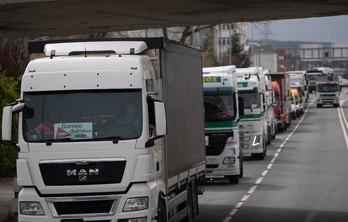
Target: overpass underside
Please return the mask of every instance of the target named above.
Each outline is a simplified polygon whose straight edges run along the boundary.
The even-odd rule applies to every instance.
[[[241,22],[317,17],[340,15],[348,15],[348,0],[342,0],[226,0],[97,0],[0,0],[0,38],[8,38],[62,35],[95,33],[153,28],[199,25]]]

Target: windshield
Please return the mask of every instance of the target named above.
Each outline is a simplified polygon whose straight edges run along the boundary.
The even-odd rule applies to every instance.
[[[253,108],[251,109],[259,108],[260,106],[260,100],[258,94],[259,93],[255,90],[250,91],[242,90],[243,91],[239,91],[242,95],[244,98],[244,108]]]
[[[142,113],[141,90],[91,90],[89,91],[76,91],[52,92],[24,93],[24,100],[26,107],[23,114],[23,129],[24,139],[29,142],[42,142],[73,141],[125,139],[135,139],[140,137],[142,129]]]
[[[318,87],[317,91],[320,92],[337,92],[339,89],[338,84],[318,84],[317,87]]]
[[[309,75],[307,76],[309,80],[316,80],[317,76],[318,75]]]
[[[223,121],[231,121],[235,119],[235,105],[234,96],[232,95],[219,95],[215,96],[204,96],[205,119],[206,122]]]

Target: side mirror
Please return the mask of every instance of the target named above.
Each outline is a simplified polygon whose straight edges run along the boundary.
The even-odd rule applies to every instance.
[[[3,108],[2,125],[2,140],[7,141],[11,141],[12,139],[11,135],[12,133],[12,106],[7,106]]]
[[[167,131],[166,126],[166,117],[165,104],[162,102],[155,101],[154,103],[155,113],[156,135],[158,136],[162,136],[166,135]]]

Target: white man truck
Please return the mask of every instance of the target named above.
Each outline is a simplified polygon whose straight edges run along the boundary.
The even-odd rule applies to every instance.
[[[19,132],[18,139],[19,157],[17,161],[17,181],[19,188],[18,201],[19,221],[54,221],[58,222],[83,221],[123,222],[178,221],[184,218],[190,221],[198,211],[198,182],[205,179],[204,117],[202,81],[201,51],[159,38],[140,38],[136,39],[98,39],[46,44],[42,42],[31,42],[28,50],[34,53],[44,51],[47,57],[32,60],[28,65],[22,78],[20,99],[4,108],[3,115],[2,136],[3,140],[11,140],[12,113],[19,113]],[[120,123],[119,119],[131,113],[125,113],[125,107],[131,104],[133,117]],[[45,120],[51,111],[59,113],[60,121]],[[41,123],[47,124],[41,130],[36,127]]]
[[[258,67],[251,67],[249,68],[237,68],[237,77],[238,91],[244,98],[244,114],[240,120],[239,129],[241,140],[240,142],[241,144],[243,155],[250,154],[255,157],[259,159],[264,159],[267,150],[266,146],[267,130],[267,118],[265,96],[265,81],[263,71],[263,69]]]
[[[203,87],[204,97],[205,119],[205,134],[206,156],[206,179],[223,178],[228,178],[230,183],[238,183],[243,174],[242,152],[240,148],[240,143],[239,132],[238,132],[240,116],[244,111],[242,103],[244,101],[238,97],[237,81],[236,70],[236,66],[223,66],[219,67],[215,67],[203,68]],[[243,108],[240,111],[239,107]]]
[[[318,78],[317,76],[316,91],[316,104],[318,108],[322,107],[324,105],[332,105],[335,107],[339,107],[340,96],[340,92],[339,81],[337,76],[319,76]]]

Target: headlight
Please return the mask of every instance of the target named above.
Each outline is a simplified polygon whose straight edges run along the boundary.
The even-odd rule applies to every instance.
[[[21,201],[20,204],[20,213],[24,215],[45,215],[44,211],[40,203],[38,202],[31,202]]]
[[[234,164],[235,162],[235,158],[233,157],[226,157],[225,159],[224,157],[223,164],[225,165]]]
[[[258,135],[254,137],[253,146],[259,145],[260,143],[260,141],[261,135]]]
[[[143,210],[148,208],[148,197],[139,197],[135,198],[128,198],[126,201],[125,205],[123,209],[124,212],[134,211]]]

